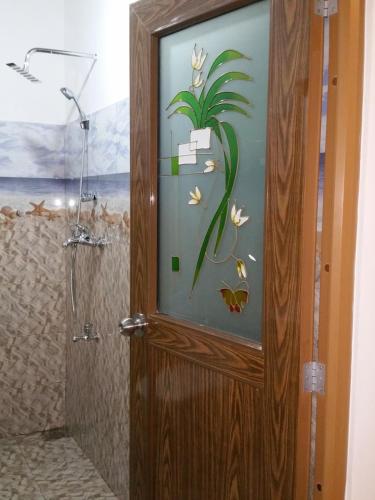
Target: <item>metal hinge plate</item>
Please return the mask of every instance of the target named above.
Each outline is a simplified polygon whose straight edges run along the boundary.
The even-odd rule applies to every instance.
[[[315,0],[315,14],[324,17],[328,17],[338,12],[338,0]]]
[[[313,392],[321,394],[324,394],[325,390],[325,364],[314,361],[313,362],[305,363],[304,366],[304,392]]]

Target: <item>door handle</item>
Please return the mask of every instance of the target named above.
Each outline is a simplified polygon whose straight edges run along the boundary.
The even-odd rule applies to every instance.
[[[138,336],[142,336],[144,334],[144,330],[149,324],[144,314],[140,313],[137,313],[132,317],[125,318],[119,322],[120,334],[130,337],[134,334]]]

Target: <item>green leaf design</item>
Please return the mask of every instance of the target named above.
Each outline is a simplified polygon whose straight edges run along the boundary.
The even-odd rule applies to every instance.
[[[215,244],[214,253],[215,257],[217,255],[218,249],[221,242],[226,223],[228,210],[228,202],[221,214],[217,236]]]
[[[222,86],[232,81],[241,80],[247,81],[251,81],[252,77],[242,72],[227,72],[214,81],[209,90],[203,104],[201,115],[200,125],[203,127],[207,118],[206,116],[208,109],[212,106],[212,102],[215,96]]]
[[[243,58],[245,59],[249,59],[250,60],[251,59],[240,52],[236,50],[230,49],[223,51],[214,61],[209,71],[207,79],[208,78],[216,71],[217,67],[218,68],[223,64],[230,61]]]
[[[228,202],[226,206],[223,210],[220,217],[220,221],[217,235],[214,250],[214,255],[216,255],[221,242],[226,223],[228,210]],[[228,159],[226,154],[224,151],[225,173],[225,190],[227,190],[230,173],[230,169]]]
[[[196,116],[192,108],[188,106],[181,106],[177,108],[167,117],[169,118],[175,114],[182,114],[188,117],[191,121],[194,127],[194,128],[198,128],[198,124]]]
[[[250,117],[249,113],[245,110],[238,106],[230,103],[222,103],[217,105],[210,107],[207,113],[207,119],[208,119],[219,114],[219,113],[231,111],[240,113],[248,117]]]
[[[201,113],[201,107],[197,100],[196,96],[192,93],[188,91],[181,91],[174,97],[170,103],[167,108],[168,109],[174,104],[181,102],[184,102],[190,106],[194,112],[198,123],[200,121]]]
[[[242,102],[249,105],[250,106],[252,106],[252,103],[245,97],[235,92],[219,92],[221,93],[217,93],[213,99],[211,104],[212,106],[218,104],[225,102],[229,100],[233,100],[237,101]]]
[[[228,182],[227,190],[232,191],[234,183],[236,176],[238,164],[238,144],[236,134],[233,127],[230,123],[226,122],[222,122],[221,125],[226,135],[229,147],[230,163],[230,176]]]
[[[228,207],[226,207],[221,214],[219,227],[216,241],[215,246],[214,254],[216,255],[219,245],[220,245],[224,229],[226,224],[227,214]],[[214,117],[207,121],[206,125],[212,127],[221,144],[223,143],[220,127],[220,122]],[[230,169],[228,159],[226,154],[224,150],[225,174],[225,190],[227,187],[230,173]]]
[[[206,83],[205,83],[201,91],[198,102],[199,104],[200,109],[202,109],[203,103],[204,105],[205,95],[205,91]]]
[[[226,153],[224,151],[225,172],[225,189],[227,189],[230,173],[230,168],[228,158]]]
[[[211,127],[223,147],[225,170],[225,191],[222,199],[208,227],[200,248],[193,279],[192,290],[198,280],[211,238],[218,223],[219,223],[214,250],[216,255],[220,245],[226,225],[230,200],[235,182],[238,166],[238,144],[235,132],[231,124],[227,122],[221,122],[215,117],[221,113],[228,111],[240,113],[246,116],[250,116],[246,110],[239,106],[227,101],[236,101],[252,107],[252,103],[247,98],[236,92],[220,92],[221,88],[229,82],[238,80],[251,81],[252,77],[245,73],[237,71],[230,71],[220,76],[207,88],[209,78],[225,63],[238,59],[251,59],[238,51],[230,49],[221,53],[214,61],[208,73],[206,81],[201,90],[198,99],[193,91],[180,91],[172,100],[167,109],[173,105],[182,102],[188,106],[179,106],[170,114],[181,114],[187,116],[195,128]],[[223,140],[225,134],[226,147]]]
[[[220,122],[214,117],[213,117],[209,120],[207,120],[206,125],[207,127],[211,127],[216,135],[221,144],[222,142],[222,136],[220,128]]]
[[[230,165],[230,173],[226,190],[224,196],[217,209],[208,228],[200,249],[197,261],[193,280],[192,289],[193,289],[198,279],[208,246],[215,227],[223,211],[228,205],[234,185],[238,164],[238,145],[235,132],[232,126],[226,122],[222,122],[221,125],[226,135],[229,147]]]

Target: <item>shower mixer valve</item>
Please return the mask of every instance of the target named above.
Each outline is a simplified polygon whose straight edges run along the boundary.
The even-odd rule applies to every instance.
[[[90,232],[89,228],[80,224],[76,224],[71,228],[72,232],[72,237],[67,239],[63,244],[64,247],[74,246],[81,245],[95,247],[102,247],[109,244],[108,240],[103,237],[96,237]]]

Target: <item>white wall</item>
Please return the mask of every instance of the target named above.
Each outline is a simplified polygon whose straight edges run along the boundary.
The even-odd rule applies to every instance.
[[[78,95],[82,94],[80,102],[87,113],[94,112],[129,96],[129,4],[135,0],[0,0],[0,121],[18,121],[62,124],[76,116],[72,114],[73,107],[60,95],[59,90],[62,86],[68,86]],[[31,72],[42,80],[43,84],[33,84],[5,66],[7,62],[15,62],[22,66],[26,51],[35,46],[59,48],[77,51],[98,53],[98,61],[89,75],[92,61],[39,54],[33,56],[31,62]]]
[[[375,374],[374,370],[375,360],[375,322],[374,318],[375,294],[375,201],[374,193],[375,185],[375,24],[375,4],[373,0],[366,1],[365,68],[363,112],[360,193],[359,198],[359,215],[357,243],[353,333],[352,373],[348,462],[346,500],[375,500]]]
[[[129,31],[128,27],[129,19],[129,5],[133,0],[65,0],[65,41],[66,47],[73,50],[98,53],[98,59],[85,85],[91,65],[91,61],[73,60],[66,60],[66,83],[77,95],[81,94],[80,103],[87,113],[91,113],[108,106],[129,96]],[[72,119],[71,109],[67,119]]]
[[[14,121],[52,123],[63,123],[66,112],[66,105],[58,90],[65,81],[63,58],[47,55],[33,55],[31,62],[31,72],[42,80],[43,84],[33,84],[4,65],[10,61],[22,65],[26,51],[35,46],[59,48],[64,48],[64,0],[0,0],[0,121]]]

